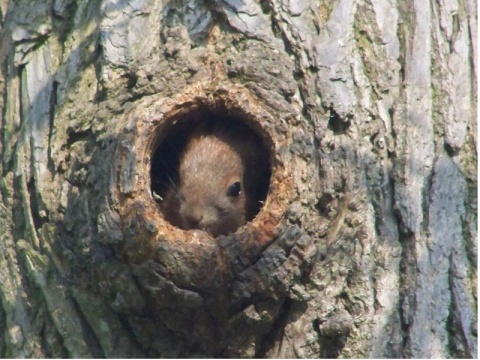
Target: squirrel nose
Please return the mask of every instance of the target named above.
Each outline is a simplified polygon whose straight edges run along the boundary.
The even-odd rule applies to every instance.
[[[200,224],[203,218],[203,213],[202,209],[198,208],[193,208],[185,214],[185,218],[188,224],[188,227],[192,229],[193,228],[199,228],[199,224]]]

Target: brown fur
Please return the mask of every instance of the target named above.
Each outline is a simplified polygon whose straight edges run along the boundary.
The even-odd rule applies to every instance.
[[[233,232],[252,218],[258,207],[257,195],[258,177],[262,175],[257,169],[258,160],[265,158],[256,142],[251,138],[242,133],[241,129],[219,129],[212,131],[207,131],[202,128],[193,134],[186,147],[180,157],[179,178],[178,182],[168,188],[162,207],[166,219],[175,225],[184,229],[202,229],[215,236]],[[234,182],[240,182],[241,190],[239,196],[228,196],[228,190]]]

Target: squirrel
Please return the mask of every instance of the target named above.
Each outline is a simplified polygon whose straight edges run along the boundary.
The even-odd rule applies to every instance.
[[[261,201],[265,199],[270,173],[269,162],[266,151],[258,136],[254,134],[246,125],[234,122],[220,121],[202,123],[187,137],[185,147],[179,154],[178,175],[168,184],[161,206],[165,219],[172,224],[185,230],[194,229],[201,229],[214,236],[225,235],[235,231],[252,219],[258,212],[261,206]]]

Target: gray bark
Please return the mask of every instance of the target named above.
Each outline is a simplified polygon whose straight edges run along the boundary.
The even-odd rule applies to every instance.
[[[476,0],[266,1],[146,1],[0,0],[1,123],[0,149],[0,357],[344,357],[403,357],[424,358],[477,357],[477,8]],[[256,124],[271,149],[273,165],[269,196],[257,217],[234,234],[213,239],[205,233],[178,229],[165,222],[150,192],[150,159],[156,138],[176,116],[197,112],[201,105],[237,113]]]

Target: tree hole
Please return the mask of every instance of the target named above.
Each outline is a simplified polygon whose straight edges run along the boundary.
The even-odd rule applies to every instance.
[[[194,104],[190,110],[167,117],[163,126],[159,127],[157,137],[152,150],[150,175],[152,194],[166,220],[173,225],[185,230],[194,229],[204,230],[213,236],[224,235],[233,232],[256,216],[262,207],[268,192],[271,174],[271,146],[267,146],[268,137],[254,120],[248,118],[239,109],[227,109],[223,104],[214,104],[210,106]]]
[[[328,124],[328,128],[334,132],[334,134],[338,135],[345,134],[349,127],[350,127],[351,123],[350,119],[344,119],[332,108],[330,108],[330,115]]]

